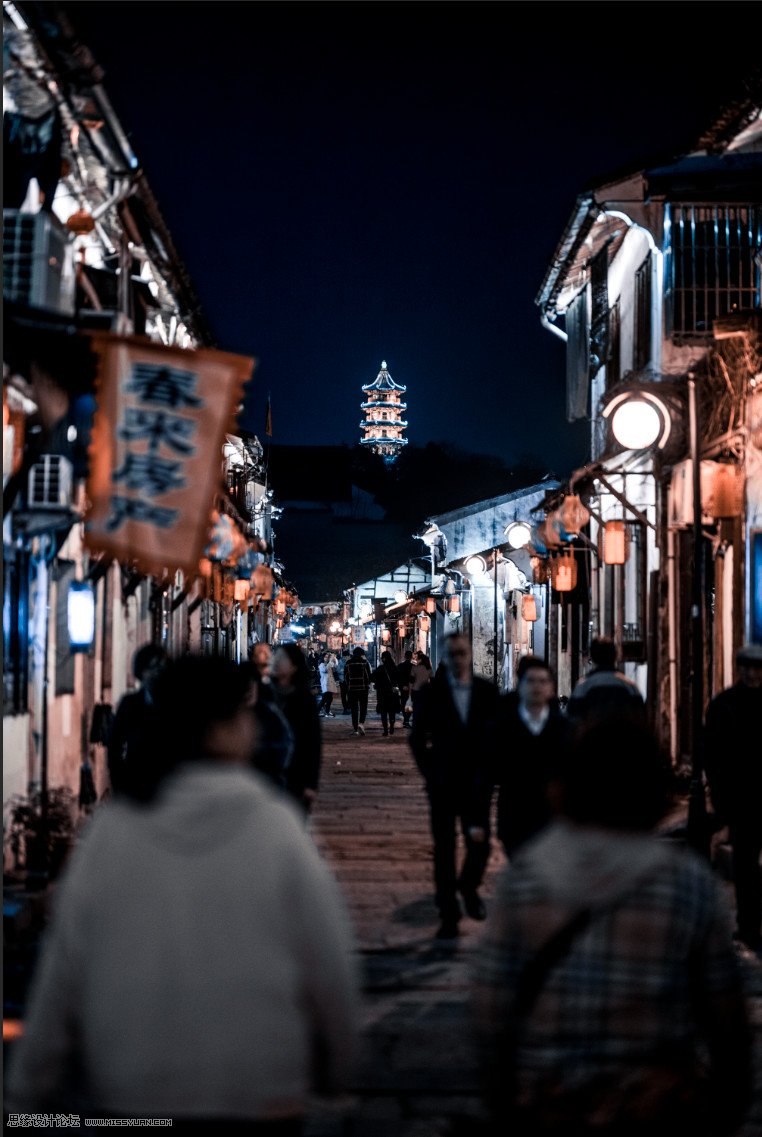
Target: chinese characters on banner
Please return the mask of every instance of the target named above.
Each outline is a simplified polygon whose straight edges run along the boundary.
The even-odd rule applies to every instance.
[[[251,358],[209,349],[188,350],[156,344],[144,338],[95,333],[91,343],[98,356],[97,407],[93,425],[87,490],[89,505],[85,520],[85,542],[91,550],[136,563],[143,572],[154,575],[166,569],[195,573],[204,550],[222,474],[222,449],[226,433],[235,428],[235,414],[255,364]]]

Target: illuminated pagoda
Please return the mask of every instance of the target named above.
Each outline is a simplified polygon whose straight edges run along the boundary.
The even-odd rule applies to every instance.
[[[387,369],[387,363],[383,361],[379,372],[374,382],[362,387],[362,391],[368,394],[361,407],[365,414],[365,421],[361,422],[360,427],[365,432],[360,444],[369,446],[374,452],[382,456],[385,463],[390,464],[396,460],[402,447],[408,444],[408,440],[401,435],[408,424],[401,416],[408,405],[400,400],[407,387],[398,384],[393,381]]]

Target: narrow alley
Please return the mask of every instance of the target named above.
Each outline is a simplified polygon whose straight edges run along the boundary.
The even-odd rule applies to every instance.
[[[338,1104],[316,1102],[305,1137],[477,1137],[484,1122],[468,1016],[469,960],[482,925],[463,919],[460,938],[452,943],[434,939],[438,923],[431,880],[432,867],[426,796],[407,742],[408,732],[398,727],[393,736],[385,739],[378,716],[369,715],[366,738],[356,738],[349,729],[349,719],[339,713],[335,719],[323,719],[324,753],[321,786],[311,824],[316,843],[333,868],[348,903],[362,953],[365,982],[365,1037],[355,1094]],[[744,957],[755,1022],[757,1045],[757,1095],[749,1119],[737,1137],[759,1137],[762,1132],[762,964]],[[496,874],[504,860],[494,845],[482,893],[488,908]]]

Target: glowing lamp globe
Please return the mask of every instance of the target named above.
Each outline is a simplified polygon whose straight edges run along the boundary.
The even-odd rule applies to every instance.
[[[516,522],[506,527],[504,531],[510,547],[517,550],[524,547],[531,540],[531,528],[529,524],[525,522]]]
[[[465,567],[467,572],[472,575],[483,575],[486,571],[486,560],[480,555],[473,555],[468,557],[465,563]]]
[[[637,450],[645,449],[653,445],[659,437],[662,427],[658,412],[652,403],[641,399],[629,399],[621,404],[614,412],[611,421],[612,432],[617,442],[628,449]]]

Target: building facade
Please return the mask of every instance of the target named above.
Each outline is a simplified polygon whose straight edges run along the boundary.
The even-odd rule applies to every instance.
[[[734,652],[743,640],[762,642],[759,553],[762,504],[760,473],[762,354],[760,288],[762,233],[762,94],[750,90],[713,123],[692,151],[672,162],[605,181],[579,196],[536,299],[544,326],[566,342],[568,419],[590,418],[590,461],[547,497],[537,547],[551,573],[560,557],[574,557],[577,582],[571,591],[553,591],[553,657],[569,688],[586,666],[591,635],[612,635],[626,667],[646,697],[661,737],[677,766],[694,761],[706,700],[733,681]],[[572,541],[562,522],[572,503],[587,512],[581,543]],[[649,435],[636,432],[636,425],[653,427]]]

